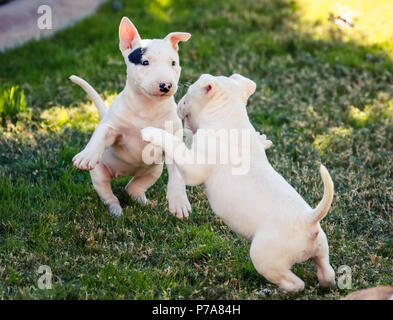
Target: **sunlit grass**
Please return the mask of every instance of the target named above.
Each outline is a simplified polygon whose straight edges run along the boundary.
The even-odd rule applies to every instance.
[[[354,125],[363,127],[364,126],[367,124],[367,121],[369,117],[369,115],[367,112],[359,110],[359,109],[353,106],[350,106],[349,116],[350,120],[354,123]]]
[[[147,11],[154,16],[160,20],[167,22],[171,21],[170,14],[171,0],[149,0],[148,2]]]
[[[365,45],[377,45],[382,49],[391,57],[393,57],[393,1],[389,0],[317,0],[296,0],[300,8],[299,15],[302,22],[308,26],[312,24],[312,29],[308,29],[316,38],[323,39],[331,39],[332,33],[345,41],[354,41],[357,43]]]
[[[315,140],[314,144],[317,150],[321,152],[321,154],[325,154],[327,150],[332,149],[332,147],[338,148],[339,144],[343,144],[343,148],[345,148],[347,144],[344,144],[351,136],[353,132],[353,128],[334,127],[329,129],[327,134],[318,135]]]
[[[82,103],[75,107],[55,106],[43,111],[40,115],[41,122],[40,123],[41,127],[51,131],[60,133],[67,128],[72,129],[76,129],[83,132],[92,132],[100,121],[95,105],[91,103]],[[117,94],[112,94],[103,99],[107,106],[111,105]]]
[[[7,120],[15,123],[18,119],[25,118],[29,116],[29,111],[26,103],[24,91],[18,86],[13,86],[3,89],[0,93],[0,120],[4,126]]]
[[[372,104],[365,105],[362,110],[354,106],[350,106],[349,111],[349,121],[352,126],[360,128],[365,127],[373,123],[377,123],[379,122],[386,121],[391,124],[393,123],[393,100],[388,99],[382,95],[380,95],[379,99],[375,100]]]

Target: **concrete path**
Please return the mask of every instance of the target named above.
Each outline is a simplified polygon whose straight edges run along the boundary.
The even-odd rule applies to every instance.
[[[98,7],[104,0],[16,0],[0,6],[0,52],[7,48],[14,47],[34,38],[37,39],[51,35],[55,32],[95,12]],[[38,13],[38,9],[41,5],[50,5],[52,16],[52,30],[42,30],[38,27],[37,20],[43,15]]]

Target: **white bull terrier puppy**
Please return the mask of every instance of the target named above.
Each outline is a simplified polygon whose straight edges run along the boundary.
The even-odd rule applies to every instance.
[[[317,267],[317,276],[321,287],[329,287],[335,284],[335,273],[329,262],[329,251],[327,238],[319,223],[329,210],[333,198],[334,186],[327,169],[321,165],[320,171],[324,185],[324,194],[322,200],[314,210],[305,201],[270,164],[264,151],[271,143],[256,132],[249,120],[246,109],[247,98],[254,93],[256,86],[255,82],[235,73],[230,78],[204,75],[188,89],[187,93],[178,104],[178,114],[185,119],[185,124],[194,132],[192,148],[188,149],[180,139],[160,129],[154,128],[146,128],[142,130],[142,138],[163,149],[167,156],[172,156],[188,185],[204,184],[206,194],[213,211],[233,230],[251,241],[250,256],[257,271],[270,281],[276,284],[286,292],[296,292],[304,289],[304,282],[291,271],[291,267],[312,257]],[[207,129],[211,136],[223,129],[229,131],[248,132],[250,137],[248,145],[246,139],[230,140],[229,146],[241,151],[240,160],[249,159],[249,171],[234,175],[234,165],[199,161],[194,159],[206,159],[206,152],[211,152],[212,147],[206,147],[198,142],[205,139]],[[245,148],[238,144],[247,144]]]
[[[176,112],[176,104],[174,98],[177,88],[181,70],[179,65],[178,46],[179,41],[187,41],[190,37],[190,33],[176,32],[168,34],[164,39],[142,40],[136,28],[128,18],[123,17],[119,26],[120,49],[124,57],[127,68],[127,79],[125,88],[115,99],[109,110],[98,94],[87,82],[76,76],[69,77],[72,81],[82,87],[91,98],[97,107],[101,120],[85,148],[72,159],[75,167],[84,170],[90,170],[93,185],[102,200],[108,207],[110,212],[116,216],[121,216],[122,210],[118,198],[113,194],[110,183],[112,178],[123,176],[133,176],[132,180],[126,185],[126,190],[132,198],[142,203],[147,203],[145,191],[156,182],[161,175],[163,168],[163,163],[146,164],[143,160],[142,153],[147,144],[141,138],[140,130],[148,126],[163,128],[166,122],[170,122],[173,126],[174,132],[178,132],[181,139],[182,123]],[[167,196],[170,212],[181,219],[188,217],[191,207],[186,194],[184,181],[175,165],[166,161],[168,169],[168,179]]]

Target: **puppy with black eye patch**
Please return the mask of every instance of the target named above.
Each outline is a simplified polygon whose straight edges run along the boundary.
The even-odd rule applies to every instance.
[[[142,57],[144,53],[145,55],[146,49],[144,48],[137,48],[129,54],[128,59],[129,61],[135,65],[139,65],[137,64],[144,65],[148,65],[148,61],[146,60],[142,62]]]
[[[108,207],[110,212],[116,216],[121,216],[122,210],[118,198],[113,194],[110,183],[111,179],[123,176],[133,176],[132,180],[126,185],[126,190],[131,197],[141,203],[148,203],[145,194],[146,190],[156,182],[163,170],[163,164],[146,164],[143,160],[142,153],[147,144],[141,139],[140,130],[148,126],[164,128],[165,122],[171,122],[173,126],[173,132],[181,136],[182,123],[176,112],[176,104],[174,100],[174,95],[177,90],[181,69],[179,65],[178,46],[179,41],[186,41],[192,36],[188,33],[180,32],[172,32],[162,39],[142,40],[136,28],[128,18],[124,17],[121,21],[119,29],[119,46],[125,61],[127,69],[127,78],[125,87],[114,100],[112,107],[108,108],[97,92],[84,80],[75,76],[69,77],[73,82],[81,86],[94,102],[98,110],[101,120],[86,147],[72,159],[75,167],[84,170],[90,170],[93,185],[101,199]],[[167,197],[170,212],[180,218],[187,218],[191,209],[185,190],[185,184],[177,168],[172,163],[167,163],[168,177]]]

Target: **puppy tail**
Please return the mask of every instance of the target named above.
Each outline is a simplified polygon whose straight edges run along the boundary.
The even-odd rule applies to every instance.
[[[71,75],[69,79],[74,83],[79,85],[88,95],[91,98],[95,105],[98,111],[100,119],[103,119],[108,109],[107,105],[105,103],[100,96],[91,85],[81,78],[74,75]]]
[[[334,191],[334,185],[330,175],[326,167],[321,164],[320,169],[320,173],[323,181],[324,187],[324,194],[322,199],[318,205],[313,211],[310,218],[311,219],[311,223],[313,224],[317,223],[325,217],[329,210],[333,199]]]

